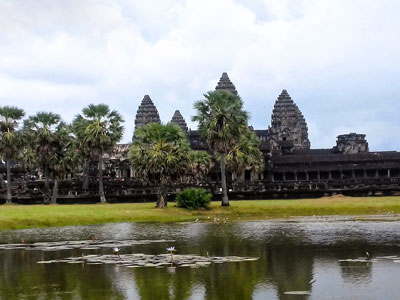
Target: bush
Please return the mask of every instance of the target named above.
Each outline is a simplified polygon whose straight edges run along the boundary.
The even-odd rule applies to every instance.
[[[204,189],[196,188],[187,188],[178,194],[176,198],[176,202],[178,207],[190,209],[195,209],[204,208],[209,209],[209,204],[211,200],[212,195],[205,190]]]

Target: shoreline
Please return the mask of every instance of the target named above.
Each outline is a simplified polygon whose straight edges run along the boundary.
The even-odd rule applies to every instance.
[[[202,222],[228,222],[245,221],[284,220],[294,222],[306,219],[320,221],[400,221],[400,197],[341,197],[326,197],[314,199],[274,200],[243,200],[231,201],[230,207],[220,207],[220,202],[211,202],[211,210],[188,210],[174,207],[175,203],[169,203],[169,207],[162,209],[154,208],[154,203],[103,204],[49,205],[0,205],[0,230],[6,230],[51,227],[127,222],[148,223],[158,223],[191,222],[195,221]]]

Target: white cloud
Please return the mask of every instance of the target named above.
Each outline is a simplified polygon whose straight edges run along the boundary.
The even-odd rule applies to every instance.
[[[46,0],[30,2],[5,0],[0,3],[0,103],[19,105],[31,113],[40,110],[52,110],[62,114],[68,121],[87,104],[104,102],[122,112],[126,121],[125,142],[131,138],[136,110],[144,94],[150,94],[159,109],[162,120],[169,121],[175,109],[180,109],[189,124],[193,113],[192,104],[206,91],[214,88],[221,73],[227,71],[243,98],[256,128],[267,128],[273,104],[282,89],[287,88],[307,119],[310,127],[310,139],[314,147],[332,147],[337,134],[355,130],[366,133],[372,149],[400,149],[400,142],[387,133],[399,128],[396,112],[400,109],[398,79],[400,71],[400,44],[398,40],[400,21],[397,16],[400,6],[399,1],[291,0],[256,0],[251,2],[240,0],[186,0],[144,1],[112,0],[56,1]]]

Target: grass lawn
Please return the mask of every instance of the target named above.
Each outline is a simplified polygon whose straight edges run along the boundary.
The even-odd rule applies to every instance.
[[[400,214],[400,197],[325,197],[327,198],[292,200],[265,200],[231,201],[231,207],[221,208],[219,202],[213,202],[210,210],[191,211],[174,207],[174,203],[169,203],[170,207],[163,209],[155,209],[153,203],[107,204],[75,205],[0,205],[0,230],[41,227],[94,224],[110,222],[170,222],[191,221],[196,219],[205,220],[216,218],[227,218],[231,221],[239,220],[258,220],[276,218],[284,218],[294,216],[353,215],[368,215],[392,213]]]

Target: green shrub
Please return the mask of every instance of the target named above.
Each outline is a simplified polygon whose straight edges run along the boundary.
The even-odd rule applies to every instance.
[[[180,207],[190,209],[195,209],[204,208],[209,209],[209,204],[211,200],[212,195],[205,190],[200,188],[187,188],[178,194],[176,198],[176,202],[178,207]]]

